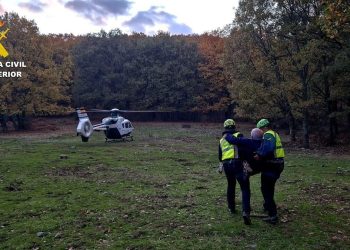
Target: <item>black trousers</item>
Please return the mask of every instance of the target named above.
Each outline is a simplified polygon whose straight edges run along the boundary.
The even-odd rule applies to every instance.
[[[266,162],[261,173],[261,190],[264,200],[264,208],[268,211],[268,215],[271,216],[277,216],[277,209],[276,204],[274,199],[275,189],[275,185],[281,174],[284,168],[284,161],[280,160],[282,161],[272,162]]]
[[[240,186],[242,194],[242,211],[243,211],[249,214],[251,210],[250,203],[250,196],[251,194],[250,189],[249,176],[245,175],[243,171],[242,160],[234,159],[230,161],[223,162],[224,169],[227,180],[227,199],[228,207],[231,211],[235,210],[235,197],[236,179]]]

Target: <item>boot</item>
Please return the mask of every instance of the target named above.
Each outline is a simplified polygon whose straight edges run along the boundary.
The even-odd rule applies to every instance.
[[[235,214],[238,212],[234,209],[229,208],[228,210],[230,212],[228,213]]]
[[[251,225],[252,223],[251,224],[250,214],[246,212],[243,212],[243,216],[244,224],[247,225]]]
[[[277,215],[273,216],[270,216],[266,218],[261,219],[266,222],[274,225],[277,224],[278,220],[278,219]]]

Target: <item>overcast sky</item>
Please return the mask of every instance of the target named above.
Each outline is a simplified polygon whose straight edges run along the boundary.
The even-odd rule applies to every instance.
[[[219,28],[223,27],[227,24],[231,23],[234,17],[234,8],[238,6],[238,0],[127,0],[0,0],[0,12],[13,11],[26,18],[35,20],[39,28],[41,33],[63,33],[84,34],[92,32],[97,32],[103,29],[107,31],[116,28],[128,33],[133,31],[145,33],[151,35],[160,30],[167,31],[173,34],[188,34],[195,33],[199,34]]]

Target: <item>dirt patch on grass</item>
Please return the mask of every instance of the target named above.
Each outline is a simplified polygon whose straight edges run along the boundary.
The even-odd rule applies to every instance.
[[[110,184],[115,183],[119,181],[123,181],[140,184],[148,187],[151,186],[157,189],[163,190],[163,189],[168,187],[169,183],[164,179],[157,176],[154,176],[142,170],[137,170],[126,168],[115,168],[102,164],[98,164],[94,166],[83,166],[61,167],[52,168],[46,172],[46,176],[53,178],[72,179],[79,179],[90,182],[91,181],[99,183]]]
[[[66,177],[72,176],[80,178],[87,178],[91,176],[94,172],[89,170],[88,168],[84,168],[79,166],[74,166],[72,167],[68,167],[56,168],[47,173],[47,175],[51,176],[55,176]]]
[[[308,149],[302,148],[301,149],[300,144],[287,143],[283,143],[284,147],[288,155],[290,153],[296,154],[313,156],[320,157],[326,157],[330,159],[339,159],[350,160],[350,145],[338,145],[331,147],[327,147],[320,145],[312,145],[312,148]]]
[[[310,199],[312,203],[316,204],[327,205],[333,205],[335,210],[340,213],[347,213],[350,209],[350,186],[340,186],[326,185],[318,183],[314,183],[307,187],[303,189],[302,188],[302,192]]]
[[[46,172],[46,176],[56,178],[75,178],[84,180],[93,181],[114,182],[114,177],[112,180],[110,173],[111,169],[109,167],[102,164],[99,164],[95,166],[89,166],[87,167],[83,166],[61,167],[53,168]]]
[[[183,137],[176,137],[173,139],[178,140],[182,142],[191,143],[196,143],[200,142],[197,138],[193,137],[185,136]]]
[[[194,166],[195,164],[196,163],[187,159],[179,158],[172,157],[171,159],[177,162],[183,166]]]

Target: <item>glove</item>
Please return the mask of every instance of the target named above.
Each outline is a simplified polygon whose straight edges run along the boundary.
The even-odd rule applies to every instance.
[[[222,174],[223,170],[223,164],[220,162],[218,166],[218,170],[217,168],[218,173]]]

